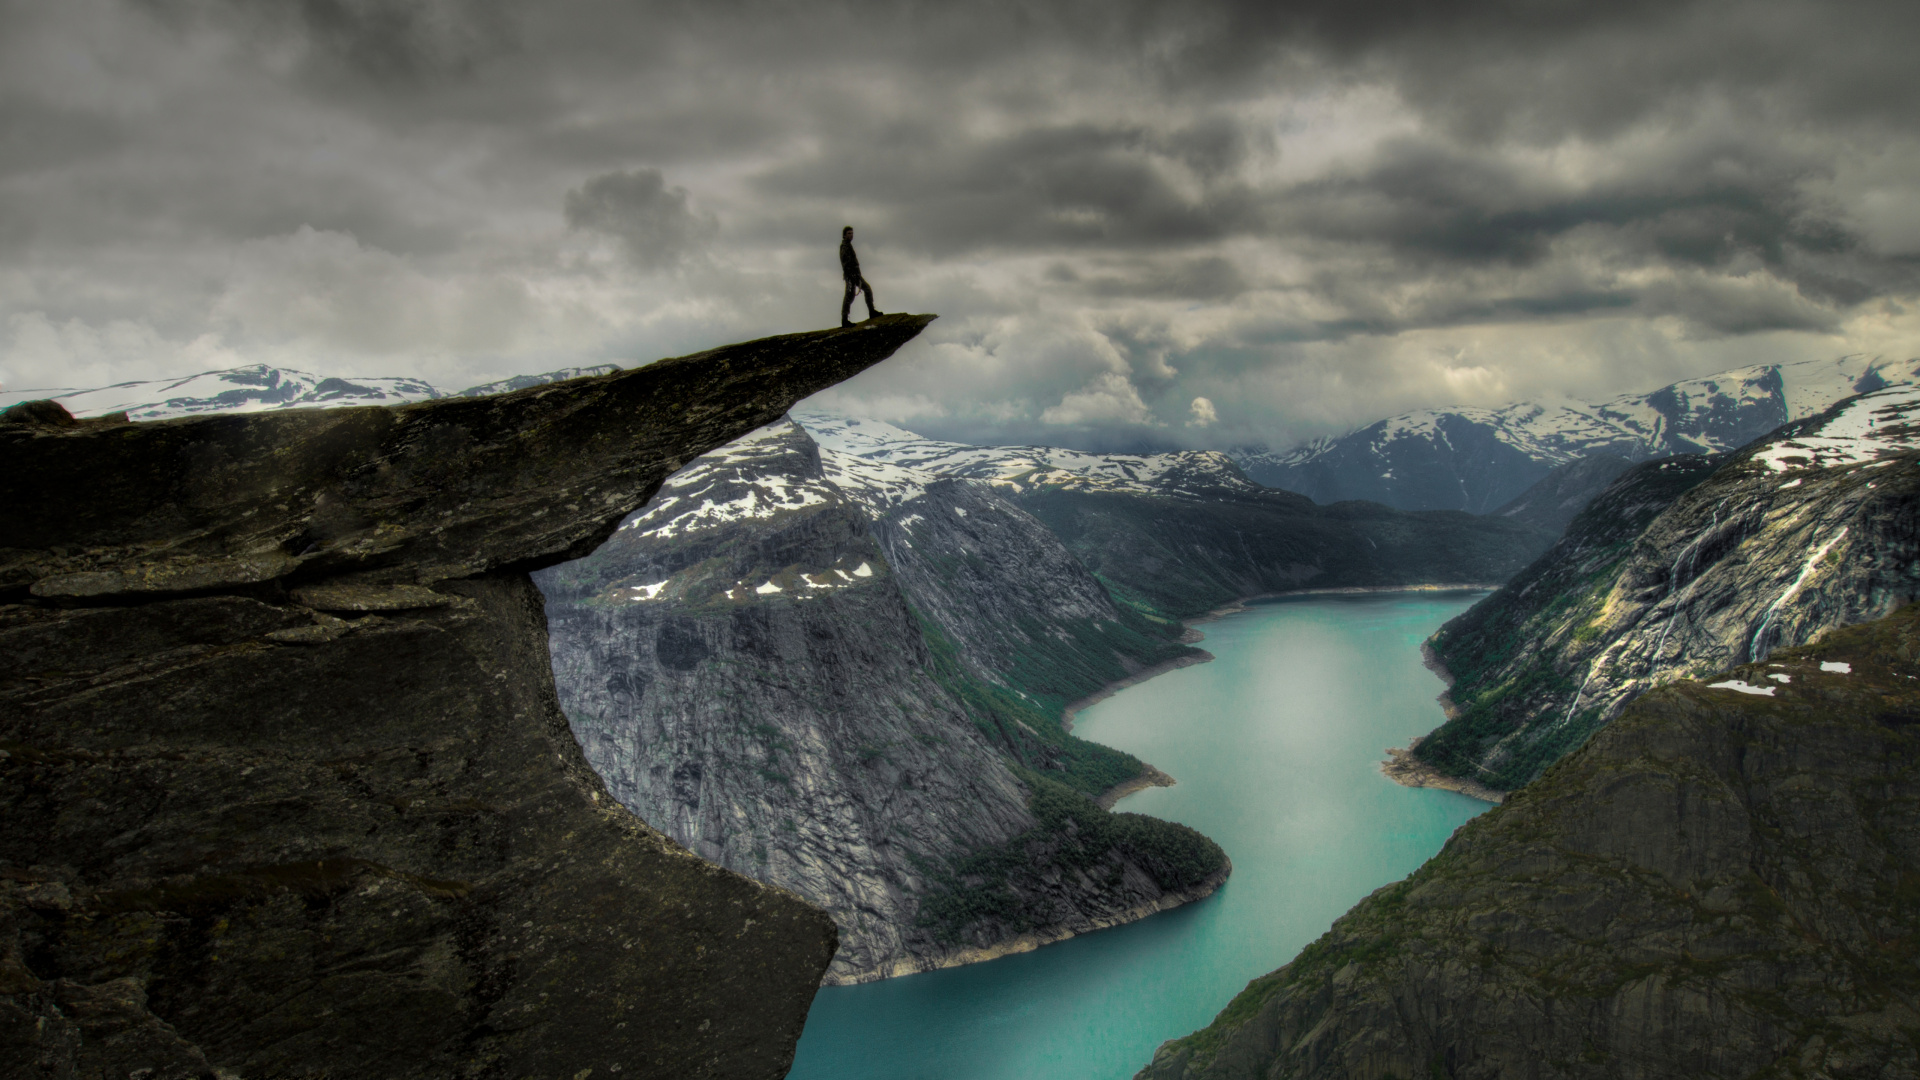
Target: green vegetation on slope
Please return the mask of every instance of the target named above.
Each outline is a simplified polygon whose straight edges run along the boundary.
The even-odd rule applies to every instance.
[[[1052,774],[1055,780],[1091,798],[1142,773],[1144,765],[1133,755],[1068,734],[1061,721],[1065,706],[1139,669],[1197,651],[1168,640],[1149,623],[1123,609],[1122,621],[1075,620],[1052,628],[1067,635],[1064,641],[1042,625],[1021,626],[1032,644],[1016,653],[1004,685],[991,683],[971,673],[961,661],[957,646],[935,622],[916,612],[924,638],[932,654],[935,679],[962,705],[972,722],[1021,767]]]
[[[1513,790],[1538,777],[1545,768],[1584,742],[1602,719],[1597,709],[1573,711],[1583,669],[1568,658],[1595,636],[1587,630],[1604,605],[1638,538],[1668,505],[1712,475],[1724,459],[1718,456],[1683,456],[1645,463],[1625,473],[1572,522],[1561,541],[1506,585],[1442,627],[1427,643],[1454,681],[1449,691],[1455,715],[1415,747],[1415,755],[1439,770],[1502,790]]]
[[[1082,878],[1101,885],[1118,886],[1127,860],[1147,871],[1164,892],[1194,888],[1226,866],[1226,855],[1218,845],[1189,827],[1146,816],[1105,811],[1080,792],[1027,768],[1016,772],[1027,785],[1035,826],[1005,843],[970,854],[934,875],[938,886],[922,903],[918,922],[944,944],[994,941],[1058,922],[1050,880]]]

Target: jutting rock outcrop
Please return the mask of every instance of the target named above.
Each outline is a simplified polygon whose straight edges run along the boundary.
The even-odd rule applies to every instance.
[[[1718,673],[1711,683],[1680,681],[1644,694],[1588,743],[1460,832],[1419,872],[1366,898],[1288,966],[1252,982],[1207,1029],[1163,1045],[1142,1080],[1257,1078],[1496,1078],[1910,1077],[1920,1073],[1920,667],[1920,607],[1910,606],[1886,619],[1829,633],[1818,644],[1774,651],[1767,661]]]
[[[836,939],[830,920],[795,897],[701,862],[619,807],[587,764],[554,698],[542,601],[527,572],[590,552],[684,462],[780,417],[794,402],[888,357],[933,318],[890,315],[855,328],[764,339],[622,372],[485,398],[144,423],[75,422],[56,406],[16,406],[0,431],[0,889],[0,1074],[11,1076],[781,1077]]]
[[[1219,847],[1184,826],[1101,810],[1089,797],[1143,772],[1137,759],[1069,736],[1058,721],[1062,704],[1162,659],[1205,656],[1177,643],[1178,631],[1121,608],[1046,529],[982,485],[826,452],[790,420],[757,431],[691,464],[590,557],[542,571],[559,697],[591,764],[622,803],[708,860],[813,900],[836,918],[842,938],[826,982],[848,983],[974,961],[1141,917],[1212,892],[1229,872]]]
[[[1440,771],[1505,790],[1521,786],[1620,712],[1632,699],[1652,686],[1766,658],[1775,648],[1814,641],[1833,628],[1879,618],[1920,594],[1920,391],[1909,385],[1862,394],[1726,455],[1686,455],[1643,464],[1624,474],[1572,524],[1557,545],[1502,589],[1442,628],[1429,645],[1455,681],[1449,692],[1451,720],[1414,748],[1415,755]]]

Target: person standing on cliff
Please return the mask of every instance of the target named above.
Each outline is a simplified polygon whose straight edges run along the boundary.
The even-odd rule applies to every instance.
[[[863,292],[870,319],[883,314],[874,307],[873,293],[869,283],[862,276],[857,256],[852,245],[854,231],[852,226],[845,226],[843,230],[843,236],[839,251],[845,285],[841,317],[841,328],[854,326],[847,318],[857,290]]]

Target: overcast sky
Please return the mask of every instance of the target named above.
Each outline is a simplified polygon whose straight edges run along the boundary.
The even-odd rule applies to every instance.
[[[262,362],[328,374],[418,376],[447,387],[583,363],[636,363],[755,336],[834,325],[840,297],[837,233],[849,223],[880,307],[943,316],[898,358],[816,401],[951,438],[1090,446],[1288,444],[1410,408],[1626,393],[1741,364],[1865,354],[1920,356],[1920,3],[1585,1],[1216,2],[622,3],[342,0],[0,0],[0,385],[88,386]]]

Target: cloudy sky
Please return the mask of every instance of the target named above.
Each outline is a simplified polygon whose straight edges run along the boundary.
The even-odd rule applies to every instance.
[[[1413,407],[1620,394],[1741,364],[1864,354],[1920,355],[1920,3],[1507,0],[862,3],[413,0],[0,0],[0,385],[88,386],[262,362],[329,374],[418,376],[448,387],[587,362],[637,363],[749,337],[833,325],[840,296],[837,232],[850,223],[881,308],[941,314],[922,341],[821,401],[965,441],[1041,441],[1084,446],[1286,444]]]

